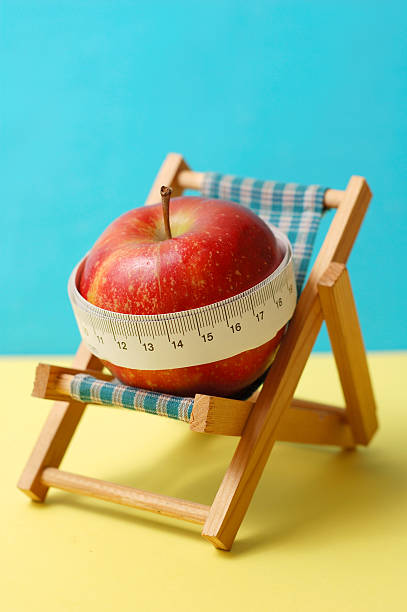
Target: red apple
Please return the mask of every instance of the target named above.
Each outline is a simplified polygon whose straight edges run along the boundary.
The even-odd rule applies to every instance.
[[[282,261],[284,254],[272,231],[258,216],[249,209],[231,202],[199,197],[182,197],[171,200],[170,226],[172,237],[167,237],[161,203],[130,210],[114,221],[103,233],[87,256],[78,287],[82,296],[91,303],[106,310],[123,313],[146,315],[168,313],[201,307],[236,295],[259,283],[272,273]],[[200,393],[232,397],[249,386],[262,375],[269,366],[282,335],[282,329],[274,338],[261,346],[232,357],[207,364],[166,370],[140,370],[117,366],[109,362],[104,363],[117,378],[129,385],[178,395],[189,396]]]

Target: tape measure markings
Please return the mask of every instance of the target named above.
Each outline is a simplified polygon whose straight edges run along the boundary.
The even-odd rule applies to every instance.
[[[79,294],[77,283],[84,260],[72,271],[68,286],[69,294],[80,332],[86,345],[96,356],[119,366],[145,370],[168,369],[198,365],[227,358],[266,343],[288,322],[294,311],[296,303],[296,289],[291,247],[285,235],[275,229],[278,238],[285,246],[285,255],[279,267],[268,277],[250,289],[228,299],[187,311],[154,315],[133,315],[111,312],[92,305]]]

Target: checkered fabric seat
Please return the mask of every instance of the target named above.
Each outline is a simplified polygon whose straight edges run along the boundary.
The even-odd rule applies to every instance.
[[[286,234],[292,245],[298,297],[304,283],[323,209],[323,200],[326,189],[317,185],[305,186],[293,183],[285,183],[252,179],[214,173],[205,173],[201,192],[204,197],[229,200],[248,207],[256,213],[268,224],[276,227]],[[132,409],[159,415],[182,421],[189,421],[193,405],[194,399],[178,397],[144,390],[110,382],[105,382],[80,374],[73,378],[71,385],[72,397],[79,401]],[[257,386],[262,382],[264,375],[261,380],[256,381]],[[250,391],[254,391],[255,385]]]
[[[119,383],[106,382],[84,374],[77,374],[72,380],[70,388],[71,396],[78,401],[134,410],[150,413],[186,422],[190,421],[194,400],[193,398],[175,396],[136,388]]]

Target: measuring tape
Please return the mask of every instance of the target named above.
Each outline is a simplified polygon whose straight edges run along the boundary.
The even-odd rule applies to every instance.
[[[82,339],[92,353],[101,359],[122,367],[144,370],[172,369],[209,363],[224,359],[263,345],[274,337],[292,317],[296,304],[297,296],[291,246],[286,236],[276,228],[272,228],[277,239],[284,246],[285,254],[281,264],[271,275],[253,287],[233,297],[199,308],[167,314],[147,315],[124,314],[108,311],[93,305],[83,298],[77,289],[85,259],[78,264],[71,274],[68,285],[69,295]]]

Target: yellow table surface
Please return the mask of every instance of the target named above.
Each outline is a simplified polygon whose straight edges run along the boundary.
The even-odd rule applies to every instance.
[[[32,503],[15,485],[52,403],[30,397],[36,361],[70,364],[70,358],[1,358],[3,422],[0,431],[1,500],[0,595],[3,611],[127,611],[194,610],[359,611],[407,610],[407,353],[370,354],[369,360],[379,409],[380,429],[369,447],[353,452],[283,443],[276,444],[231,553],[218,551],[200,537],[199,526],[51,489],[45,504]],[[186,425],[149,415],[89,406],[62,464],[63,469],[210,504],[238,439],[191,433]],[[341,393],[331,356],[314,355],[301,381],[298,396],[341,404]]]

